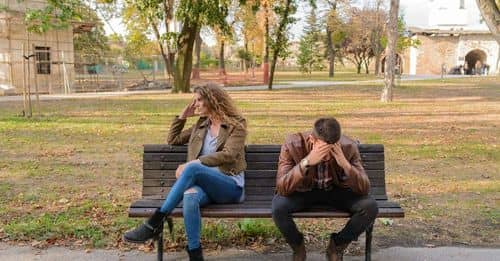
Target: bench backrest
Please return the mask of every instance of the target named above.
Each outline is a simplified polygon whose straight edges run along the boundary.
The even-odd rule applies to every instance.
[[[185,163],[187,150],[187,146],[155,145],[144,145],[143,166],[143,188],[142,192],[143,196],[147,196],[164,197],[168,192],[175,181],[175,170],[179,164]],[[271,201],[274,193],[277,164],[281,146],[279,145],[248,145],[246,148],[246,158],[248,166],[245,172],[245,201]],[[375,199],[382,200],[387,200],[385,185],[384,156],[384,147],[380,144],[359,144],[359,148],[364,167],[371,183],[370,193]]]

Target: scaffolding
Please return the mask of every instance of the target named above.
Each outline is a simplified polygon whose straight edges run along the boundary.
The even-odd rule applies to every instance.
[[[75,76],[74,65],[73,33],[77,31],[90,30],[92,25],[88,23],[74,23],[72,27],[60,30],[51,30],[42,34],[29,33],[24,22],[25,11],[29,8],[33,9],[42,8],[46,5],[46,1],[36,0],[27,0],[23,1],[13,0],[2,0],[0,4],[4,8],[0,13],[0,94],[14,94],[29,93],[32,86],[31,93],[71,93]]]

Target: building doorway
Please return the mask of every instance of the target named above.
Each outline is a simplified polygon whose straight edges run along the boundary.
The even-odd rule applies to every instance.
[[[403,72],[402,59],[400,55],[398,54],[396,54],[396,62],[395,66],[396,70],[396,74],[402,74]],[[381,72],[385,74],[386,55],[381,61]]]
[[[482,74],[487,74],[487,69],[489,69],[489,64],[488,66],[486,62],[487,56],[485,52],[479,49],[475,49],[467,53],[465,57],[464,72],[469,75],[477,74],[481,75]]]

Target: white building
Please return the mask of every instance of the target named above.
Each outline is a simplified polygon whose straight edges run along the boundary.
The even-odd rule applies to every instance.
[[[401,7],[413,38],[419,40],[422,44],[417,48],[410,48],[403,55],[402,67],[404,73],[415,74],[440,74],[444,67],[448,73],[460,73],[460,67],[465,74],[476,74],[492,74],[497,71],[499,50],[499,46],[483,20],[475,0],[416,0]]]

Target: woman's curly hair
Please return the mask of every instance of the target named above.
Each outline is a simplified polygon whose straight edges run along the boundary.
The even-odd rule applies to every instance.
[[[195,87],[193,91],[201,96],[213,117],[218,120],[222,122],[226,122],[232,125],[241,125],[240,121],[243,117],[235,105],[233,101],[226,91],[214,84],[209,83],[205,85]]]

